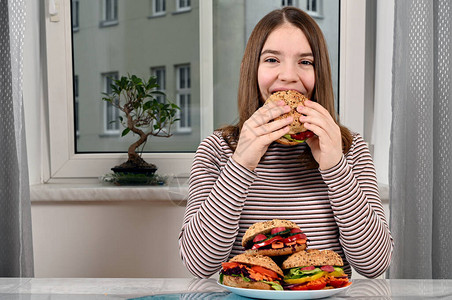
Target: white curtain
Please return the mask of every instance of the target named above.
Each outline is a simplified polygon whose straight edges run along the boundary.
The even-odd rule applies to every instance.
[[[30,198],[25,138],[23,105],[22,100],[22,58],[25,27],[25,0],[0,0],[0,170],[0,277],[33,277],[33,263]]]
[[[390,190],[391,230],[396,244],[392,263],[389,274],[389,278],[452,278],[452,87],[452,4],[450,0],[396,0],[395,6],[394,52],[393,65],[393,96],[392,101],[393,111],[390,162]]]

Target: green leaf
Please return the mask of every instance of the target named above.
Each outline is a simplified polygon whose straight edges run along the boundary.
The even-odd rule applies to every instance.
[[[125,128],[122,132],[121,136],[123,136],[127,135],[130,131],[130,129],[129,128]]]

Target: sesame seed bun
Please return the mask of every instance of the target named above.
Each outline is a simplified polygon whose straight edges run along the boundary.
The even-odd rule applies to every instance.
[[[278,275],[283,276],[283,272],[281,269],[270,257],[261,255],[249,255],[245,253],[244,253],[237,255],[228,261],[233,262],[235,262],[252,266],[258,266],[266,268],[273,271],[277,273]]]
[[[295,228],[300,229],[300,227],[295,223],[291,221],[287,220],[274,219],[269,221],[259,222],[255,223],[248,228],[244,235],[242,239],[242,246],[245,247],[247,243],[253,240],[256,235],[261,234],[265,234],[270,233],[273,228],[280,227],[284,227],[292,229]]]
[[[267,103],[282,100],[293,109],[291,111],[276,118],[274,120],[284,119],[290,116],[293,116],[293,121],[290,127],[289,134],[295,134],[306,131],[306,129],[299,119],[301,115],[296,109],[299,104],[304,104],[304,101],[308,99],[302,94],[296,91],[292,90],[287,90],[283,91],[279,91],[274,93],[267,99],[265,103]],[[276,142],[287,145],[296,145],[300,143],[298,142],[289,140],[284,137],[279,138]]]
[[[323,250],[312,249],[305,251],[301,251],[293,254],[285,260],[282,264],[282,269],[289,269],[297,267],[314,266],[323,266],[327,265],[336,266],[343,266],[343,261],[339,254],[333,251],[329,250]]]

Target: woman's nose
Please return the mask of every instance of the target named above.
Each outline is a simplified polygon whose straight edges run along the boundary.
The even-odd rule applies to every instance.
[[[283,81],[287,81],[289,82],[296,81],[298,77],[296,67],[291,64],[285,64],[281,66],[281,67],[279,75],[279,79]]]

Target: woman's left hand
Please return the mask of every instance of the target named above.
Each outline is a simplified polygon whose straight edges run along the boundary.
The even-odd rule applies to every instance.
[[[304,124],[305,128],[313,132],[315,136],[310,138],[306,141],[310,148],[314,158],[318,162],[320,170],[325,170],[333,167],[338,164],[342,156],[342,140],[340,128],[326,109],[318,103],[310,100],[306,100],[303,106],[298,106],[297,109],[302,115],[299,120]]]

